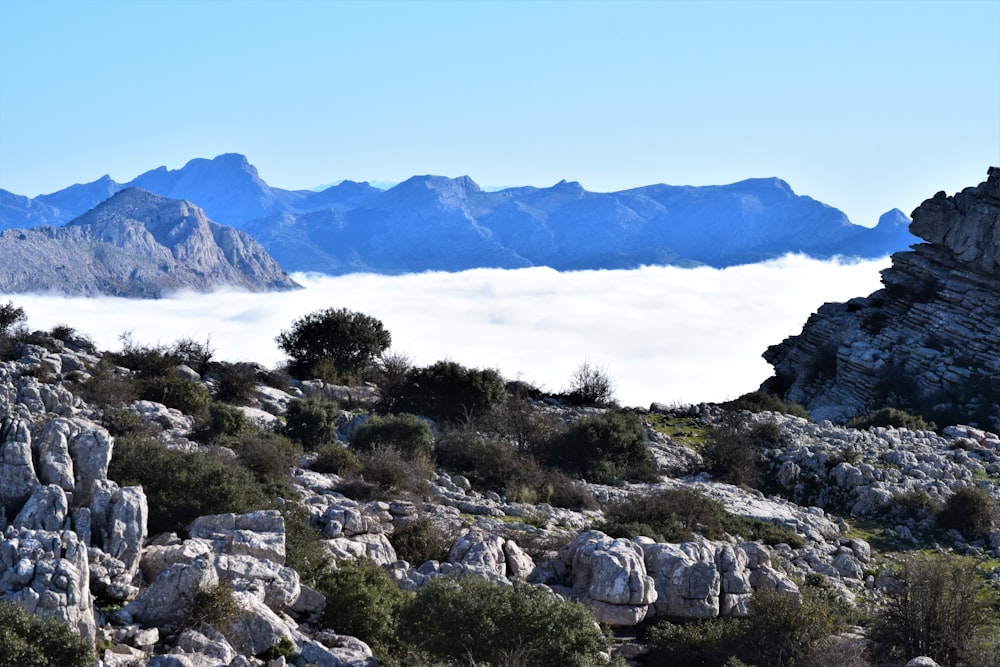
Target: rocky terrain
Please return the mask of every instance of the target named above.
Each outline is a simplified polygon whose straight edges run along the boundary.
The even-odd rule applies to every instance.
[[[968,415],[983,428],[996,429],[1000,420],[1000,269],[1000,169],[992,167],[985,182],[948,197],[942,191],[913,211],[910,230],[925,241],[892,256],[892,266],[881,274],[884,288],[868,296],[824,306],[808,320],[801,333],[769,348],[763,356],[775,368],[775,376],[764,385],[766,389],[807,406],[817,418],[841,420],[884,406],[903,407],[947,423],[957,415]]]
[[[0,236],[0,254],[5,260],[0,268],[0,291],[5,293],[50,292],[72,295],[106,295],[146,298],[153,298],[182,289],[206,291],[223,286],[253,291],[287,290],[298,287],[264,249],[246,233],[210,221],[201,209],[187,202],[168,199],[132,187],[117,193],[88,212],[60,227],[38,227],[31,229],[7,229]]]
[[[545,265],[559,270],[634,268],[643,265],[728,266],[772,259],[791,252],[821,257],[843,256],[882,257],[917,241],[906,229],[907,218],[896,209],[883,215],[874,229],[852,224],[841,211],[796,192],[779,178],[751,179],[727,185],[701,187],[653,185],[611,193],[589,192],[576,182],[563,181],[550,187],[521,187],[485,192],[468,177],[415,176],[385,191],[349,180],[321,191],[291,191],[270,187],[241,154],[225,154],[210,160],[197,159],[176,170],[154,169],[121,186],[108,177],[31,199],[0,190],[0,228],[64,224],[122,188],[138,187],[166,197],[190,201],[204,209],[211,219],[250,232],[286,270],[338,274],[363,271],[390,274],[436,270],[454,271],[480,267],[516,268]]]
[[[745,425],[772,424],[778,434],[761,457],[777,486],[773,495],[717,481],[702,471],[701,455],[683,435],[667,435],[663,422],[712,426],[725,414],[718,406],[653,407],[646,413],[647,443],[659,467],[658,482],[581,485],[601,502],[598,509],[580,511],[520,502],[475,489],[466,478],[438,470],[425,486],[423,500],[356,501],[340,493],[342,478],[310,469],[314,457],[305,456],[291,472],[296,497],[286,499],[303,507],[329,556],[339,560],[367,559],[386,569],[400,588],[414,592],[439,577],[474,576],[505,586],[519,579],[587,605],[599,622],[624,629],[657,618],[677,620],[746,616],[752,597],[761,590],[798,600],[803,581],[819,579],[850,602],[873,593],[879,556],[852,522],[880,521],[887,537],[910,545],[934,528],[913,518],[885,521],[886,508],[899,496],[921,490],[933,501],[945,501],[957,488],[1000,477],[1000,437],[968,427],[946,429],[942,434],[891,428],[850,429],[771,412],[743,415]],[[79,335],[34,335],[34,343],[16,342],[11,361],[0,362],[0,532],[0,599],[13,601],[35,614],[65,621],[101,646],[103,667],[134,665],[189,667],[287,664],[259,658],[278,645],[290,646],[288,660],[297,665],[377,665],[377,658],[363,641],[314,626],[323,606],[339,604],[302,583],[297,571],[286,566],[286,522],[277,510],[203,516],[188,526],[186,533],[147,534],[149,508],[143,487],[121,486],[107,475],[116,447],[98,409],[73,392],[101,369],[102,354]],[[668,544],[645,537],[613,538],[599,530],[608,504],[677,487],[695,490],[722,504],[732,514],[772,523],[798,536],[795,543],[770,545],[733,536]],[[367,418],[365,406],[377,397],[372,391],[304,382],[281,389],[258,384],[253,404],[239,409],[262,425],[279,423],[290,402],[311,394],[354,404],[341,412],[339,432],[344,439]],[[218,450],[197,442],[194,418],[155,402],[137,401],[126,407],[144,422],[159,427],[162,445],[181,450]],[[393,542],[398,530],[427,517],[453,538],[446,560],[411,563],[399,560]],[[238,614],[214,626],[190,622],[198,594],[222,583],[230,587]],[[533,403],[534,411],[566,422],[605,411],[547,400]],[[1000,532],[972,544],[957,534],[947,536],[948,547],[979,555],[1000,556]],[[210,387],[217,381],[181,365],[175,372]],[[529,555],[522,543],[555,543],[555,550]],[[643,647],[625,643],[617,650],[639,660]]]

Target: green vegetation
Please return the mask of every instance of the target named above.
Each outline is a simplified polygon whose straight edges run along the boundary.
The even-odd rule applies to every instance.
[[[848,628],[854,620],[848,605],[830,591],[818,587],[804,586],[802,590],[803,598],[801,604],[793,598],[763,591],[756,592],[751,601],[750,616],[746,618],[718,618],[681,624],[658,621],[647,630],[645,641],[652,648],[645,663],[652,665],[703,665],[709,667],[730,667],[741,664],[762,667],[816,667],[820,665],[868,665],[859,659],[852,663],[845,661],[825,662],[831,636]]]
[[[429,424],[415,415],[402,413],[388,416],[373,416],[362,424],[352,436],[350,441],[351,447],[361,452],[370,452],[380,447],[390,447],[397,450],[407,459],[430,458],[434,448],[434,439]]]
[[[321,445],[332,442],[336,439],[337,426],[340,415],[340,410],[333,402],[314,397],[290,402],[286,410],[284,434],[293,440],[301,444],[306,450],[315,450]]]
[[[226,462],[212,454],[169,449],[152,438],[136,434],[129,434],[116,439],[114,455],[109,468],[109,477],[122,485],[142,485],[148,500],[149,512],[148,525],[151,534],[170,531],[184,534],[187,525],[200,516],[229,512],[240,513],[266,508],[269,503],[267,495],[249,470],[233,462]]]
[[[468,577],[457,580],[435,580],[428,584],[401,613],[400,636],[404,642],[447,664],[540,665],[556,665],[567,667],[608,664],[601,653],[609,648],[609,641],[596,625],[591,611],[580,604],[561,600],[547,591],[527,585],[498,586],[476,577]]]
[[[571,375],[569,387],[567,394],[570,400],[578,405],[597,406],[609,405],[614,403],[614,383],[606,370],[599,366],[584,361]]]
[[[745,394],[729,402],[722,404],[725,409],[734,411],[745,410],[755,413],[770,411],[800,417],[811,421],[811,415],[805,407],[797,403],[786,401],[777,396],[761,391],[756,391]]]
[[[641,535],[652,538],[659,542],[677,543],[691,541],[696,532],[710,539],[722,539],[726,533],[748,540],[758,540],[770,544],[784,543],[796,548],[805,546],[804,540],[793,532],[773,523],[736,516],[726,511],[722,504],[692,489],[678,488],[643,496],[634,495],[605,509],[606,522],[599,529],[614,537],[630,538]]]
[[[702,454],[708,471],[720,481],[742,486],[756,488],[761,485],[764,472],[763,454],[767,448],[778,444],[782,436],[780,428],[776,422],[747,423],[736,413],[729,412],[725,414],[720,424],[711,429],[709,442],[703,447]]]
[[[1000,523],[1000,506],[990,493],[984,489],[970,486],[960,489],[947,499],[943,508],[937,517],[938,525],[945,529],[956,529],[967,539],[972,540],[987,537],[988,533],[997,528]]]
[[[358,380],[378,356],[391,346],[391,336],[378,319],[342,308],[331,309],[311,313],[293,322],[291,329],[281,332],[276,338],[277,345],[290,357],[289,370],[294,376],[304,379],[318,378],[332,382],[349,382]]]
[[[541,445],[538,452],[540,459],[547,464],[596,483],[610,483],[622,479],[649,481],[656,479],[655,467],[647,445],[646,429],[642,419],[634,413],[619,411],[609,411],[600,415],[581,418],[572,424],[566,431],[549,442]]]
[[[502,379],[497,371],[490,369],[471,369],[450,361],[439,361],[431,366],[410,370],[399,388],[398,396],[386,396],[386,407],[394,412],[406,412],[426,416],[442,423],[454,423],[477,418],[483,418],[502,407],[506,398],[506,390]]]
[[[922,417],[897,408],[883,408],[870,414],[853,418],[847,424],[848,428],[865,429],[873,427],[884,427],[905,428],[912,430],[936,430],[937,426],[932,422],[927,422]]]
[[[892,578],[886,590],[884,603],[876,610],[870,634],[877,643],[880,654],[886,659],[903,662],[918,656],[929,656],[941,665],[994,666],[997,655],[997,643],[992,629],[996,619],[990,608],[997,603],[996,594],[985,583],[983,575],[971,559],[955,556],[946,558],[916,554],[908,557],[889,572]]]
[[[90,642],[64,623],[53,619],[41,619],[29,613],[15,603],[0,601],[0,664],[21,667],[91,667],[95,660],[93,648]]]

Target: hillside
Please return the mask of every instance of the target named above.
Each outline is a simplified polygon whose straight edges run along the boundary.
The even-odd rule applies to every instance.
[[[182,289],[205,291],[221,287],[232,287],[253,291],[292,289],[298,287],[260,245],[245,233],[210,221],[201,209],[186,202],[168,199],[130,187],[118,192],[83,215],[60,227],[38,227],[30,229],[7,229],[0,236],[0,254],[4,259],[0,272],[0,291],[5,293],[44,292],[93,296],[98,294],[132,297],[153,298]]]
[[[875,229],[852,224],[841,211],[806,196],[798,195],[780,178],[763,178],[716,186],[651,185],[612,193],[589,192],[578,183],[564,181],[547,188],[521,187],[485,192],[468,177],[415,176],[385,191],[348,180],[319,192],[272,188],[242,154],[223,154],[211,160],[195,159],[176,171],[160,167],[119,186],[108,178],[31,199],[0,191],[0,227],[28,227],[39,224],[56,225],[69,221],[122,187],[138,187],[166,197],[190,201],[204,209],[211,219],[250,232],[286,270],[338,274],[362,271],[390,274],[436,270],[454,271],[480,267],[516,268],[543,265],[562,270],[634,268],[643,265],[728,266],[772,259],[791,252],[826,258],[834,256],[880,257],[903,249],[916,240],[907,230],[907,218],[895,210],[883,215]]]

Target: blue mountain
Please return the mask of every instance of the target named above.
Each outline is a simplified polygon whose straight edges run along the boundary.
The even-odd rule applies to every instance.
[[[726,266],[756,262],[795,252],[822,258],[836,256],[879,257],[901,250],[918,241],[908,230],[909,219],[897,209],[884,214],[874,229],[855,225],[838,209],[794,192],[787,182],[777,178],[750,179],[727,185],[707,186],[652,185],[611,193],[588,192],[579,183],[562,181],[548,188],[518,187],[486,192],[468,177],[415,176],[386,190],[348,180],[322,190],[285,190],[269,186],[242,154],[227,154],[211,159],[194,159],[178,170],[153,169],[120,186],[108,177],[31,199],[0,190],[0,229],[65,224],[125,187],[137,187],[168,198],[186,200],[200,206],[212,220],[250,232],[287,271],[314,271],[335,274],[363,271],[390,273],[494,267],[548,266],[561,270],[631,268],[643,265]]]

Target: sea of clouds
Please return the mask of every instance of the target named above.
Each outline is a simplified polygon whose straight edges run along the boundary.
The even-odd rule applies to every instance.
[[[799,332],[807,317],[825,302],[866,295],[880,288],[879,271],[889,266],[889,258],[858,262],[822,261],[791,254],[779,260],[724,269],[649,267],[636,270],[560,272],[545,268],[513,270],[480,269],[456,273],[428,273],[397,276],[358,274],[335,277],[303,273],[292,276],[305,288],[291,293],[258,294],[224,290],[208,294],[182,293],[159,300],[133,300],[117,298],[73,298],[45,295],[10,295],[2,297],[26,309],[29,328],[46,330],[64,323],[91,337],[101,350],[119,350],[126,331],[137,344],[169,344],[186,337],[211,345],[220,361],[254,361],[273,367],[285,359],[273,339],[297,318],[320,309],[345,307],[379,318],[392,335],[392,350],[406,354],[421,367],[445,358],[475,368],[496,368],[508,379],[520,379],[554,392],[565,388],[573,371],[584,361],[603,368],[615,382],[616,396],[622,405],[647,407],[651,402],[683,404],[730,399],[757,388],[772,372],[761,356],[767,347]]]

